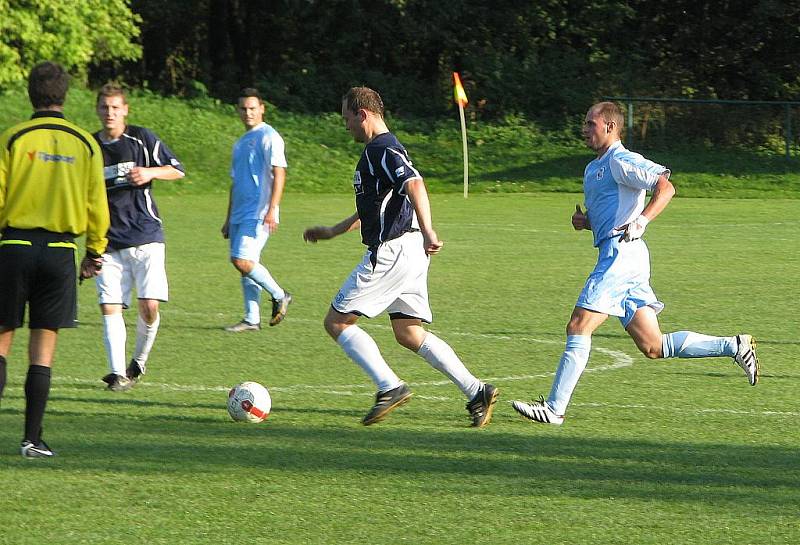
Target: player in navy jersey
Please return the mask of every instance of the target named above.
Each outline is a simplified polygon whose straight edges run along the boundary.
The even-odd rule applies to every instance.
[[[443,245],[433,228],[428,194],[423,179],[412,163],[404,147],[388,129],[383,119],[384,107],[378,92],[365,87],[355,87],[346,92],[342,102],[342,115],[347,129],[357,141],[366,144],[355,171],[353,182],[357,211],[334,226],[316,226],[305,229],[304,240],[314,243],[360,228],[362,241],[367,248],[363,260],[352,272],[333,301],[324,322],[326,331],[371,378],[378,388],[375,404],[361,422],[365,425],[376,423],[413,396],[409,386],[398,377],[383,358],[376,343],[357,323],[360,316],[371,318],[385,311],[389,313],[394,334],[398,343],[421,356],[433,367],[443,373],[459,387],[468,401],[466,406],[473,427],[482,427],[489,423],[498,392],[494,386],[481,382],[471,374],[448,344],[423,328],[422,323],[431,323],[432,315],[428,300],[427,277],[430,255],[438,254]]]
[[[650,273],[649,250],[642,239],[646,226],[662,212],[675,194],[668,169],[626,149],[619,138],[624,119],[621,109],[612,102],[602,102],[592,106],[586,114],[583,132],[587,146],[597,153],[597,158],[588,164],[584,173],[585,213],[578,204],[572,216],[573,227],[577,230],[591,229],[599,253],[598,260],[579,297],[567,326],[567,341],[548,398],[529,403],[518,401],[512,402],[514,409],[523,416],[537,423],[561,425],[569,401],[589,358],[592,333],[611,315],[616,316],[642,353],[649,358],[668,358],[731,357],[744,371],[749,383],[754,386],[760,377],[753,336],[744,334],[718,338],[685,330],[662,335],[656,315],[665,307],[656,297],[649,283]],[[653,192],[650,200],[645,205],[645,191]]]
[[[124,89],[114,84],[105,84],[97,94],[97,115],[104,129],[93,134],[103,152],[105,180],[111,219],[108,248],[103,255],[103,266],[96,283],[104,325],[104,339],[110,371],[103,379],[113,391],[127,390],[145,373],[147,360],[156,337],[160,322],[159,302],[168,300],[168,286],[165,265],[165,248],[162,221],[151,192],[153,179],[174,180],[184,177],[184,168],[167,146],[150,129],[125,124],[129,109]],[[132,359],[126,369],[126,329],[122,310],[129,307],[133,288],[138,297],[138,315],[135,347]]]

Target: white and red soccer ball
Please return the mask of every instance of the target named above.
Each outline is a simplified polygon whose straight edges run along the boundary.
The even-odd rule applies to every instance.
[[[271,398],[267,388],[256,382],[248,381],[235,386],[229,391],[227,404],[228,412],[233,420],[251,423],[258,423],[263,421],[269,416],[271,408]]]

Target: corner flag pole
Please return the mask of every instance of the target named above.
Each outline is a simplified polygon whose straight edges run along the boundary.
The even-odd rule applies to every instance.
[[[463,189],[464,198],[468,198],[468,154],[466,130],[464,109],[468,102],[466,95],[460,80],[459,74],[455,71],[453,74],[455,86],[454,93],[455,102],[458,104],[460,117],[462,137],[464,162]]]

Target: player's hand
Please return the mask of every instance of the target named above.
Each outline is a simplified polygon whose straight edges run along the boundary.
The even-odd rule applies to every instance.
[[[276,220],[275,215],[271,209],[264,218],[263,223],[267,228],[270,234],[276,233],[279,224]]]
[[[229,223],[227,220],[223,225],[221,229],[221,233],[224,239],[228,239],[229,237]]]
[[[581,208],[580,204],[576,204],[576,209],[572,216],[572,225],[575,230],[579,230],[590,229],[590,226],[588,217]]]
[[[649,222],[648,218],[640,214],[634,221],[614,229],[620,232],[620,240],[624,242],[630,242],[641,238],[642,237]]]
[[[437,235],[435,231],[432,230],[428,233],[423,233],[423,244],[427,255],[433,255],[439,253],[444,244],[443,241],[439,240]]]
[[[308,242],[315,243],[320,240],[326,240],[334,237],[333,231],[330,227],[324,226],[315,226],[308,228],[304,231],[303,236],[304,241]]]
[[[86,254],[81,262],[79,276],[81,281],[99,275],[102,268],[103,262],[102,256],[96,257]]]
[[[132,185],[136,186],[140,186],[146,184],[151,181],[154,177],[151,170],[145,167],[135,166],[130,171],[127,176]]]

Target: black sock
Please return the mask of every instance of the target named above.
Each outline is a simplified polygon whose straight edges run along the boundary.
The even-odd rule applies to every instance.
[[[7,376],[6,367],[6,360],[4,356],[0,356],[0,401],[2,398],[3,394],[6,383]]]
[[[28,369],[25,385],[26,406],[25,417],[25,435],[24,439],[37,443],[41,440],[41,430],[45,409],[49,394],[51,379],[51,368],[39,365],[30,365]]]

